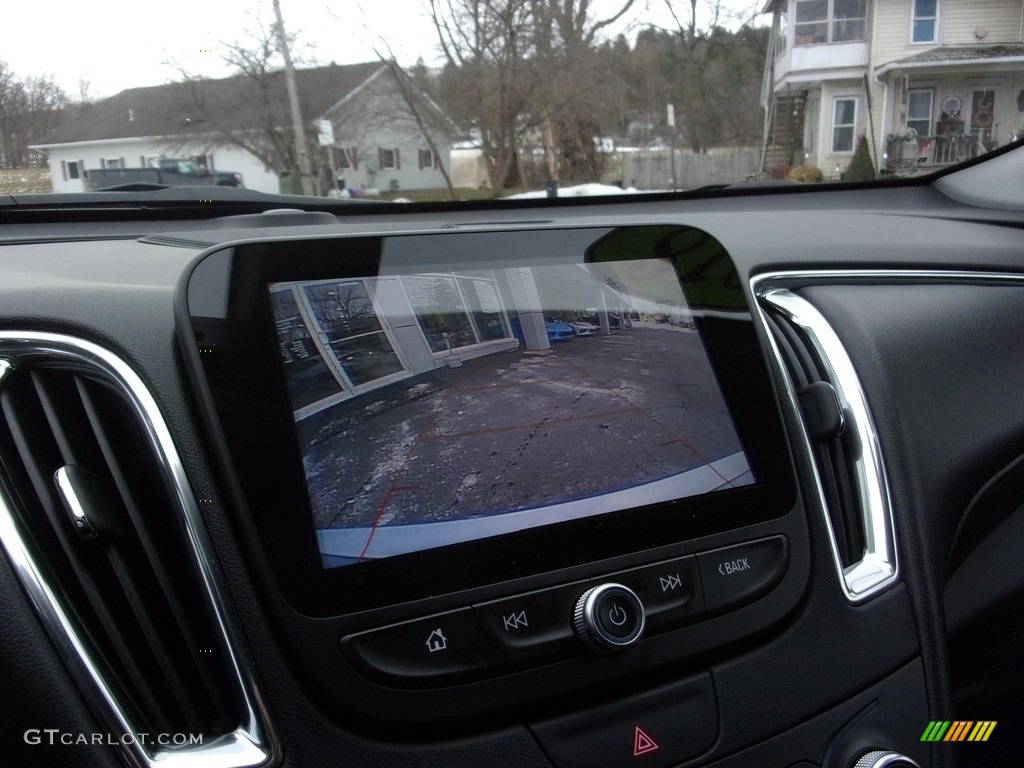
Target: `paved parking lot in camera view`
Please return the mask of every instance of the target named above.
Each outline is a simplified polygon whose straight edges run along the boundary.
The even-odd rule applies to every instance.
[[[507,352],[474,359],[455,369],[439,369],[349,400],[298,424],[317,529],[372,528],[484,516],[595,496],[666,478],[737,453],[740,446],[697,333],[665,328],[635,328],[615,335],[578,338],[557,344],[549,356]],[[749,473],[729,477],[721,473],[721,485],[750,483]]]

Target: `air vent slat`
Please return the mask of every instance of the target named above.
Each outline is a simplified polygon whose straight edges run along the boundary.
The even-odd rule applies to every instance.
[[[180,768],[198,763],[214,768],[264,765],[270,757],[261,709],[240,650],[229,637],[234,624],[218,591],[219,577],[207,561],[212,551],[168,435],[153,401],[136,375],[120,360],[96,345],[66,336],[0,332],[0,518],[0,540],[58,647],[113,733],[190,734],[203,738],[199,746],[164,748],[129,739],[122,744],[128,764]]]
[[[120,669],[126,678],[137,682],[131,691],[122,691],[136,708],[141,704],[145,711],[160,711],[159,696],[146,684],[149,678],[138,664],[133,642],[125,636],[123,615],[112,602],[119,594],[110,589],[109,568],[105,566],[102,551],[95,547],[82,546],[67,521],[47,471],[60,465],[61,458],[48,429],[49,424],[38,396],[38,382],[28,378],[10,382],[0,394],[4,418],[15,447],[15,455],[21,457],[20,467],[29,478],[33,487],[37,514],[42,513],[50,524],[43,532],[34,526],[36,532],[47,533],[58,542],[58,547],[44,547],[47,565],[58,575],[60,588],[77,607],[83,623],[97,627],[91,637],[94,649],[113,669]]]
[[[88,461],[87,456],[95,456],[97,445],[92,440],[70,377],[46,376],[38,371],[32,371],[31,376],[40,403],[47,420],[50,432],[64,460],[64,464],[70,464],[84,466]]]
[[[209,672],[207,660],[197,656],[205,646],[193,630],[197,618],[184,604],[183,597],[199,590],[193,574],[170,560],[174,550],[172,533],[182,536],[175,518],[153,520],[141,510],[159,509],[160,503],[153,493],[155,480],[149,467],[144,466],[141,437],[131,424],[118,419],[105,393],[78,376],[76,386],[93,434],[106,465],[119,491],[135,533],[131,541],[142,549],[134,558],[136,567],[117,573],[123,585],[137,597],[131,604],[162,674],[181,707],[175,718],[169,711],[165,715],[179,721],[183,716],[195,730],[194,711],[223,718],[227,715],[228,703],[224,701],[217,683]],[[148,606],[155,603],[167,607],[161,627],[154,624]],[[123,556],[133,555],[129,549]]]
[[[826,499],[836,545],[844,568],[862,558],[864,550],[864,536],[858,511],[860,502],[849,472],[848,442],[850,433],[824,442],[814,442],[812,447],[821,483]],[[767,312],[769,325],[788,371],[798,391],[814,383],[823,381],[831,385],[821,361],[814,355],[809,340],[796,328],[777,313]]]
[[[779,360],[787,375],[788,388],[805,424],[803,437],[812,458],[817,490],[826,518],[842,588],[851,602],[860,602],[893,584],[897,576],[889,493],[877,437],[865,397],[854,368],[838,336],[818,310],[800,295],[776,284],[778,275],[751,281],[760,301],[760,314],[772,338]],[[816,414],[803,412],[804,406],[813,410],[815,392],[829,391],[835,395],[835,403],[820,403],[831,410],[826,420],[815,423]]]
[[[160,720],[153,727],[160,727],[163,732],[192,732],[201,725],[192,712],[189,694],[182,682],[180,671],[174,662],[172,649],[177,638],[168,635],[167,627],[157,627],[148,608],[152,603],[151,597],[147,595],[145,581],[132,575],[137,572],[137,564],[130,563],[125,554],[116,547],[108,547],[107,551],[113,571],[127,599],[127,604],[140,628],[141,636],[152,651],[156,666],[166,684],[166,690],[174,696],[174,702],[168,702],[165,695],[156,708],[150,710],[150,717]],[[145,679],[150,681],[153,677],[152,671]]]

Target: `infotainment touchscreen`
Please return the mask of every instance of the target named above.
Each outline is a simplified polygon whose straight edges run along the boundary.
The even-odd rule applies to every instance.
[[[248,230],[197,258],[178,294],[183,348],[235,522],[272,591],[301,613],[318,616],[352,615],[457,593],[490,594],[513,581],[540,586],[614,567],[695,552],[703,537],[779,518],[794,509],[793,474],[777,399],[741,279],[721,242],[702,230],[680,224],[490,227],[390,233],[377,221],[354,233],[257,238]]]
[[[271,282],[267,291],[322,564],[326,569],[739,487],[754,482],[750,464],[696,324],[699,312],[688,304],[672,262],[662,257],[643,260],[401,272],[387,275]]]

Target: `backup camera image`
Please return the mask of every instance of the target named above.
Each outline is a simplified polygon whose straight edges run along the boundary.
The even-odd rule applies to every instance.
[[[323,567],[330,568],[741,486],[755,480],[674,269],[666,259],[592,264],[570,264],[278,283],[269,286],[278,341]]]

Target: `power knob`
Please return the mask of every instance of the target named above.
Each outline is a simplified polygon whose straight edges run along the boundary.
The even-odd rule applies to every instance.
[[[587,590],[577,599],[573,613],[573,628],[579,638],[588,649],[599,655],[612,655],[619,652],[641,639],[645,624],[645,613],[642,603],[634,592],[625,586],[614,583],[605,583]]]
[[[876,750],[863,754],[854,764],[853,768],[921,768],[915,761],[908,757],[888,750]]]

